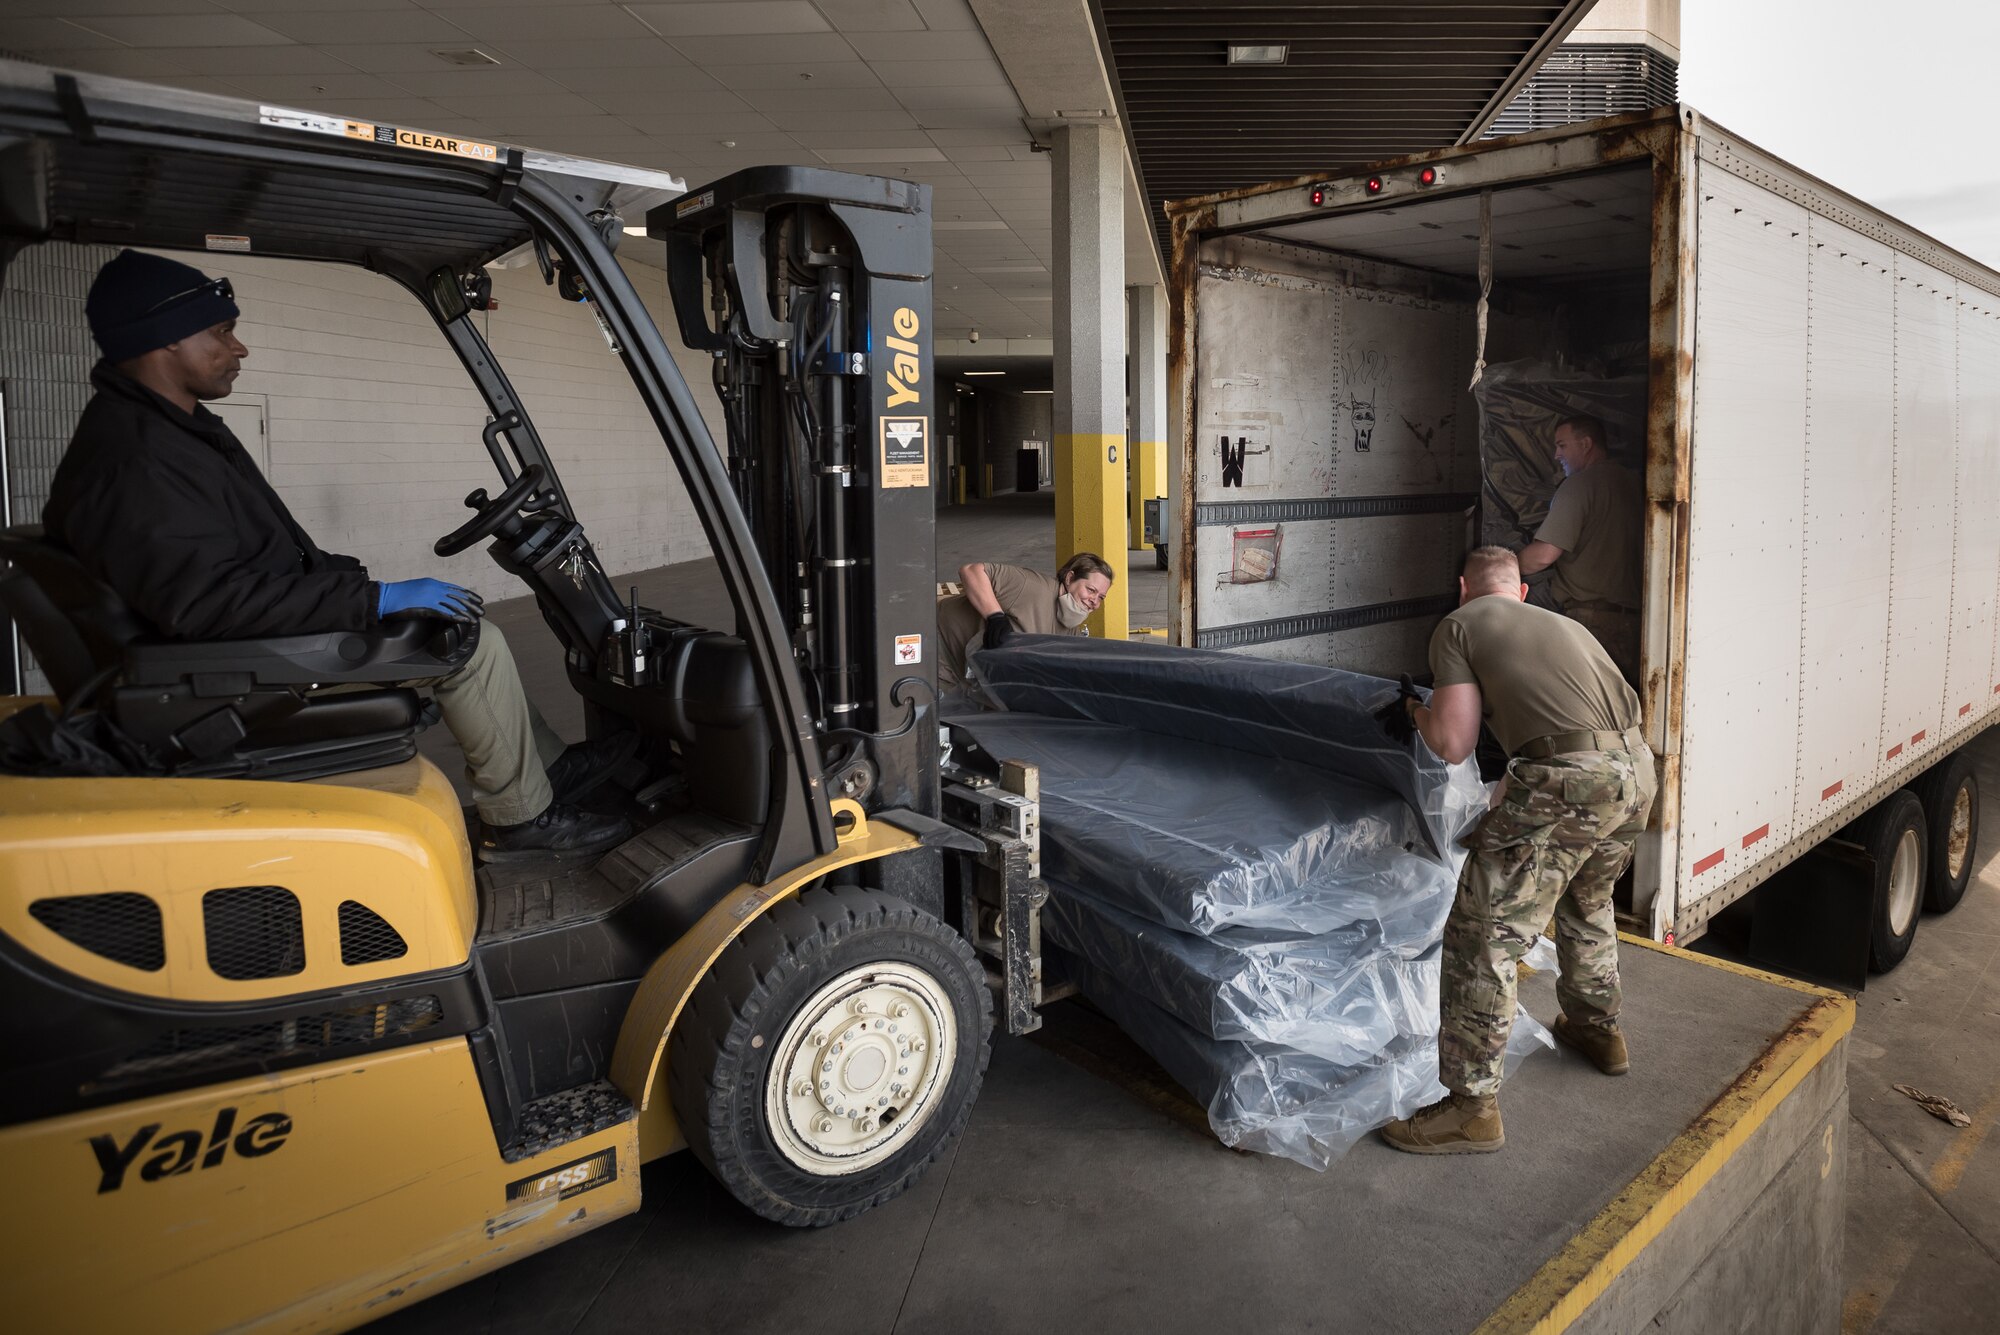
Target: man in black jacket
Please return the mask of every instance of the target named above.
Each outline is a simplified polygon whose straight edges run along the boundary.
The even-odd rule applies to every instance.
[[[238,311],[229,282],[163,257],[125,250],[100,271],[87,297],[86,314],[104,357],[91,373],[95,390],[53,479],[42,519],[49,539],[72,552],[162,634],[196,641],[377,628],[383,618],[423,616],[470,621],[484,611],[477,593],[429,577],[381,583],[355,557],[323,552],[304,531],[222,420],[201,405],[229,395],[248,351],[234,334]],[[629,738],[565,747],[525,698],[514,660],[496,626],[486,624],[474,652],[456,674],[428,683],[464,752],[481,824],[476,845],[484,861],[601,853],[630,835],[628,823],[569,805],[627,754]]]

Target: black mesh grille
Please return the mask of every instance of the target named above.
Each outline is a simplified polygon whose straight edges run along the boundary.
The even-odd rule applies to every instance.
[[[440,1024],[444,1013],[438,996],[406,997],[382,1004],[321,1012],[292,1019],[228,1027],[176,1029],[163,1034],[104,1073],[107,1082],[200,1068],[230,1066],[278,1059],[405,1036]]]
[[[127,891],[101,894],[43,898],[30,904],[30,914],[42,925],[74,945],[115,962],[148,971],[161,970],[165,961],[162,915],[157,903],[148,896]]]
[[[338,913],[342,964],[351,966],[396,959],[407,953],[407,944],[396,929],[375,912],[356,901],[348,900],[339,904]]]
[[[1570,43],[1558,48],[1496,119],[1483,138],[1494,138],[1668,105],[1678,100],[1677,62],[1642,44],[1604,44]]]
[[[216,974],[234,980],[280,977],[301,973],[305,964],[301,909],[298,900],[288,889],[272,886],[214,889],[203,896],[204,922],[209,965]]]

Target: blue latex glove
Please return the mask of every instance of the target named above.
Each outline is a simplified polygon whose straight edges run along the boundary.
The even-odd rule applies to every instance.
[[[380,583],[377,615],[384,619],[401,616],[430,616],[463,623],[473,622],[483,614],[483,600],[477,593],[451,583],[429,578]]]

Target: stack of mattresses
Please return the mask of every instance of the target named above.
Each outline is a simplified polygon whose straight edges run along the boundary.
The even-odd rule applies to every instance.
[[[1205,1105],[1223,1142],[1323,1167],[1361,1134],[1436,1097],[1438,944],[1463,854],[1454,840],[1485,808],[1485,790],[1470,765],[1446,767],[1417,742],[1401,746],[1385,736],[1370,714],[1395,697],[1394,684],[1337,670],[1160,646],[1024,637],[981,657],[982,678],[1007,711],[958,718],[990,758],[1027,760],[1041,768],[1043,873],[1052,894],[1043,916],[1045,945],[1087,994]],[[1526,1019],[1515,1028],[1518,1052],[1549,1041],[1538,1024]]]

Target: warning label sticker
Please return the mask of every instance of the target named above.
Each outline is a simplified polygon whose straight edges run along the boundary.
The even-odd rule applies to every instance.
[[[266,106],[260,108],[260,120],[264,124],[322,134],[333,135],[415,150],[492,162],[499,161],[499,148],[495,145],[459,137]]]
[[[674,216],[678,219],[712,206],[715,201],[714,190],[707,190],[679,201],[676,205]]]
[[[922,636],[918,634],[896,635],[894,642],[894,663],[899,666],[920,664],[922,660]]]
[[[885,417],[880,418],[881,480],[882,488],[924,487],[930,485],[928,417]]]

